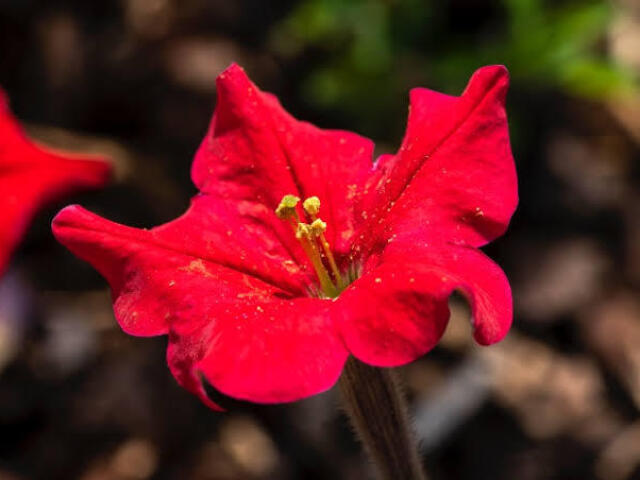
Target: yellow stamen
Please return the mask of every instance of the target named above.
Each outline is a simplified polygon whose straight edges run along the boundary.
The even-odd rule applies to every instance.
[[[311,261],[320,282],[320,286],[325,294],[330,297],[335,297],[339,293],[336,287],[333,283],[322,261],[320,254],[314,240],[310,224],[298,223],[296,231],[296,238],[301,241],[304,250]]]
[[[321,220],[322,219],[316,218],[310,225],[310,230],[312,234],[316,237],[323,235],[323,234],[326,229],[326,223]]]
[[[285,219],[293,217],[297,217],[296,207],[300,200],[300,198],[296,196],[292,195],[285,195],[278,206],[275,211],[276,215],[281,219]]]
[[[312,196],[305,199],[303,203],[303,207],[306,213],[312,217],[318,214],[320,209],[320,201],[318,197]]]
[[[303,207],[306,213],[313,219],[312,225],[319,221],[323,227],[320,232],[316,235],[319,239],[326,257],[328,261],[337,284],[340,289],[344,286],[343,280],[334,257],[331,251],[330,245],[323,232],[326,230],[326,223],[321,221],[317,216],[320,209],[320,201],[318,197],[312,196],[304,200]]]
[[[301,199],[293,195],[285,195],[276,209],[276,214],[279,218],[288,220],[292,226],[296,237],[300,241],[306,255],[310,259],[319,280],[322,291],[327,297],[336,297],[346,285],[340,273],[324,233],[327,227],[326,223],[317,217],[320,209],[320,200],[316,196],[305,199],[302,206],[308,217],[313,221],[309,224],[301,221],[296,208]],[[322,247],[322,251],[330,267],[333,275],[333,280],[323,261],[323,257],[316,242],[319,242]]]
[[[297,224],[296,235],[296,239],[301,240],[307,238],[310,236],[310,225],[301,222]]]

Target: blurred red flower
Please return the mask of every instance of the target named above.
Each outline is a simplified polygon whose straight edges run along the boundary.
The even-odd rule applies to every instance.
[[[431,349],[442,336],[449,317],[447,298],[455,288],[463,291],[471,304],[476,341],[486,345],[502,339],[511,325],[512,303],[510,288],[502,270],[477,249],[503,233],[517,204],[517,185],[504,108],[509,76],[503,66],[489,66],[476,71],[460,98],[420,88],[411,91],[407,131],[398,152],[372,162],[373,142],[350,132],[320,129],[291,117],[271,94],[260,92],[239,66],[233,65],[217,78],[218,103],[210,128],[197,153],[192,168],[192,179],[200,191],[183,217],[149,230],[115,224],[76,206],[65,207],[53,221],[53,231],[60,242],[100,271],[111,284],[116,318],[127,333],[142,336],[169,334],[168,364],[178,382],[212,408],[219,408],[206,395],[200,375],[225,395],[257,402],[293,401],[325,390],[334,385],[349,354],[375,366],[393,366],[410,362]]]
[[[10,256],[27,228],[29,222],[39,208],[63,195],[83,188],[96,188],[104,185],[108,180],[111,170],[110,164],[98,158],[49,150],[35,144],[26,137],[16,120],[10,112],[8,99],[4,91],[0,88],[0,276],[5,269]]]

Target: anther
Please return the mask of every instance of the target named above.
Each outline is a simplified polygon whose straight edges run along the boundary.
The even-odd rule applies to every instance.
[[[303,207],[306,213],[314,219],[319,212],[320,208],[320,199],[316,196],[306,198],[303,203]]]
[[[328,225],[317,216],[320,209],[320,199],[314,196],[305,199],[302,206],[311,223],[305,223],[298,214],[297,209],[300,198],[293,195],[285,195],[276,209],[275,213],[281,219],[288,220],[305,253],[311,262],[318,277],[322,291],[328,297],[336,297],[345,285],[332,253],[330,246],[324,234]],[[333,278],[325,266],[324,261],[328,262]]]
[[[327,227],[326,223],[320,219],[318,218],[317,218],[309,225],[311,234],[315,237],[319,237],[323,234]]]
[[[300,202],[300,198],[294,195],[286,194],[282,199],[275,211],[276,215],[281,219],[286,219],[294,217],[296,214],[296,205]]]
[[[311,236],[311,227],[309,224],[303,223],[298,223],[297,225],[296,234],[296,238],[299,240],[312,237]]]

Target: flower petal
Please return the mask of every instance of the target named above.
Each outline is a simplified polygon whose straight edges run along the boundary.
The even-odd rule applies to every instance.
[[[111,172],[111,165],[101,158],[55,151],[42,148],[28,139],[9,110],[8,99],[0,88],[0,257],[0,275],[6,264],[9,256],[17,244],[37,210],[45,204],[75,190],[100,187],[107,183]]]
[[[378,265],[365,267],[368,271],[340,295],[335,308],[343,311],[340,328],[348,350],[362,361],[379,366],[395,366],[410,362],[433,348],[441,337],[447,324],[449,313],[447,301],[453,290],[458,289],[467,297],[471,305],[474,336],[478,343],[485,345],[500,341],[509,329],[512,319],[512,303],[510,287],[502,270],[481,252],[472,248],[453,245],[430,246],[416,240],[409,242],[399,241],[385,251]]]
[[[114,312],[117,320],[124,331],[132,335],[147,336],[166,334],[168,330],[167,319],[170,313],[162,301],[162,294],[156,291],[158,284],[164,281],[168,285],[171,279],[167,279],[166,265],[184,262],[184,256],[170,250],[159,247],[155,248],[151,232],[110,222],[78,206],[72,205],[64,209],[53,219],[52,230],[56,239],[80,258],[90,263],[110,283],[114,305]]]
[[[304,284],[294,282],[302,273],[291,261],[288,265],[279,254],[277,242],[257,226],[253,244],[249,243],[246,236],[238,235],[234,238],[234,225],[220,205],[205,196],[195,197],[191,207],[181,218],[150,230],[127,227],[107,220],[77,206],[66,207],[53,220],[52,226],[55,237],[78,256],[92,264],[110,283],[114,298],[114,308],[118,321],[127,333],[144,336],[164,334],[168,332],[166,319],[172,314],[172,309],[162,300],[181,278],[195,270],[202,278],[212,278],[209,269],[216,265],[222,270],[234,271],[247,279],[242,290],[248,290],[250,277],[265,284],[285,296],[302,295]],[[270,242],[271,248],[259,248]]]
[[[308,123],[297,121],[282,108],[274,96],[260,91],[248,78],[242,69],[234,64],[217,78],[218,102],[209,130],[198,151],[192,169],[193,181],[200,190],[218,198],[257,201],[274,210],[284,195],[293,194],[303,198],[315,195],[323,201],[320,216],[328,223],[327,235],[335,251],[342,253],[348,253],[354,233],[354,199],[371,171],[373,146],[371,141],[350,132],[320,129]],[[296,239],[288,235],[289,248],[304,258]],[[283,233],[289,233],[288,226],[280,222],[274,228],[281,229]]]
[[[178,320],[171,322],[170,341],[168,357],[172,371],[189,372],[192,376],[201,373],[214,388],[231,397],[261,403],[273,403],[294,401],[329,389],[336,383],[348,354],[326,311],[332,302],[326,300],[303,298],[288,300],[273,297],[267,301],[247,295],[239,299],[210,306],[199,307],[205,320],[195,329],[192,320],[184,322]]]
[[[367,233],[361,248],[365,251],[382,248],[388,239],[403,232],[420,229],[433,240],[438,238],[472,246],[481,246],[504,233],[517,204],[517,180],[510,146],[504,103],[508,82],[507,70],[501,66],[489,66],[476,71],[461,97],[446,95],[422,88],[412,89],[410,99],[411,106],[406,134],[397,155],[378,160],[369,187],[369,194],[360,207],[360,214],[369,219],[362,231]]]
[[[200,374],[204,375],[214,387],[231,396],[261,402],[293,400],[328,389],[336,380],[348,354],[325,312],[331,301],[310,298],[294,299],[301,292],[290,292],[275,283],[276,279],[253,269],[253,262],[267,262],[264,252],[245,251],[245,258],[239,259],[245,245],[222,241],[216,236],[225,220],[214,216],[224,211],[217,209],[206,218],[205,209],[217,206],[205,196],[198,196],[187,214],[175,221],[151,230],[130,228],[110,222],[76,206],[67,207],[54,219],[53,229],[57,239],[78,256],[90,262],[111,284],[116,318],[127,333],[143,336],[169,334],[168,362],[179,384],[197,395],[212,408],[217,408],[207,397],[200,380]],[[289,286],[299,288],[290,281]]]
[[[290,225],[284,233],[274,227],[274,211],[255,201],[241,200],[230,202],[214,198],[209,195],[201,194],[193,198],[189,209],[181,217],[151,230],[154,236],[197,258],[204,258],[221,265],[259,278],[292,294],[304,295],[315,277],[312,269],[297,263],[291,251],[285,248],[285,238],[295,237]],[[278,225],[285,222],[278,221]]]

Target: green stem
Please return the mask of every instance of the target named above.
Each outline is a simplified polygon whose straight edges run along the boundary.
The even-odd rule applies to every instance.
[[[339,382],[339,386],[344,408],[365,449],[377,468],[382,480],[426,480],[418,454],[416,442],[410,429],[406,404],[393,371],[369,366],[351,357],[347,362]]]

